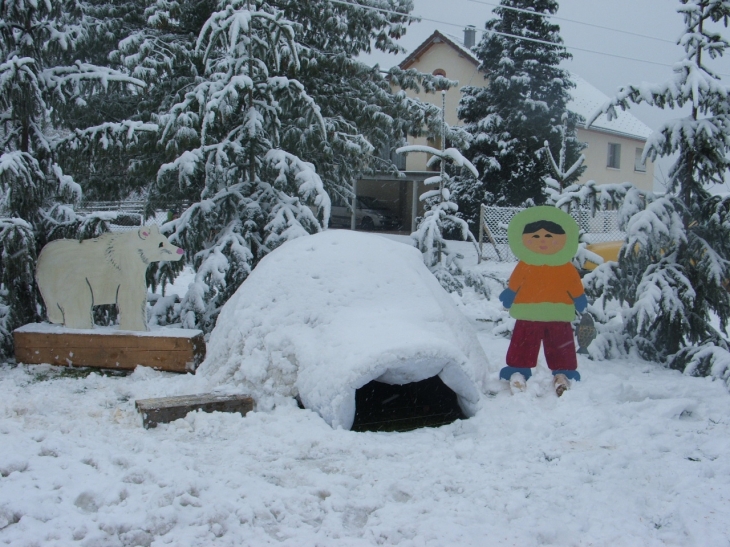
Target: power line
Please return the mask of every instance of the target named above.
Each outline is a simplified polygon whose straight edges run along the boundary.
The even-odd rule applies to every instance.
[[[526,41],[565,48],[567,50],[577,51],[626,60],[666,67],[673,68],[673,64],[627,56],[574,46],[569,46],[552,42],[495,31],[489,31],[478,29],[483,33],[488,33],[518,40]],[[400,17],[410,17],[417,20],[430,22],[462,29],[469,25],[457,24],[416,15],[410,15],[390,10],[357,4],[344,0],[328,0],[330,3],[379,12]],[[730,77],[730,74],[720,73],[714,73],[720,76],[726,76]]]
[[[534,11],[491,3],[481,0],[467,0],[467,1],[478,4],[501,8],[502,9],[534,15],[541,15],[544,17],[567,22],[583,25],[591,27],[625,34],[659,41],[676,45],[676,41],[658,37],[643,34],[611,27],[604,26],[577,20],[562,17],[547,13],[538,13]]]

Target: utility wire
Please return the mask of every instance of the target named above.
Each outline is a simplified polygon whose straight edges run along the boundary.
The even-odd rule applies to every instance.
[[[643,34],[611,27],[604,26],[577,20],[561,17],[553,14],[545,13],[539,13],[534,11],[491,3],[481,0],[467,0],[468,2],[495,7],[507,10],[535,15],[541,15],[544,17],[562,21],[574,23],[591,27],[625,34],[659,41],[672,44],[676,44],[676,41],[658,37]]]
[[[615,58],[666,67],[673,68],[673,64],[627,56],[574,46],[569,46],[552,42],[505,33],[496,31],[477,29],[484,33],[488,33],[505,37],[552,46],[561,47],[570,50],[600,55]],[[462,29],[468,26],[415,15],[410,15],[390,10],[357,4],[344,0],[328,0],[330,3],[379,12],[400,17],[410,17],[417,20],[430,22]],[[726,76],[730,77],[730,74],[720,73],[714,73],[720,76]]]

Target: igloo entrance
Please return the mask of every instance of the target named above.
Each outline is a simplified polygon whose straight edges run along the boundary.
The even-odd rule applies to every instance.
[[[457,395],[437,375],[424,380],[400,385],[392,385],[374,380],[355,391],[356,410],[354,422],[352,426],[352,431],[407,431],[423,427],[438,427],[466,417],[458,404]]]

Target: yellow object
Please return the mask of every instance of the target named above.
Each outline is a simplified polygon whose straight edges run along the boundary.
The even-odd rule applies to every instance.
[[[622,239],[618,241],[610,241],[587,245],[586,249],[600,256],[604,259],[604,262],[614,261],[614,262],[618,261],[618,256],[621,248],[624,242]],[[597,267],[597,264],[587,260],[584,265],[584,269],[591,271]]]

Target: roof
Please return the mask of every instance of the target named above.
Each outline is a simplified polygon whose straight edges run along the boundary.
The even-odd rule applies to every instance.
[[[571,79],[577,86],[569,92],[573,98],[568,104],[569,110],[587,119],[611,99],[578,75],[571,73]],[[623,111],[618,113],[617,117],[610,121],[605,114],[601,114],[588,129],[606,132],[642,140],[646,140],[653,130],[630,113]]]
[[[421,44],[398,65],[402,69],[407,69],[414,63],[430,48],[435,44],[440,43],[446,43],[476,65],[479,65],[479,61],[472,52],[467,49],[459,42],[453,38],[446,35],[437,30]]]
[[[571,73],[570,78],[577,86],[569,91],[572,97],[567,106],[569,110],[588,119],[592,114],[603,106],[610,98],[578,75]],[[653,130],[629,112],[620,112],[617,117],[610,121],[605,114],[600,115],[596,120],[587,130],[591,130],[619,135],[640,140],[646,140]],[[480,62],[473,52],[466,48],[460,40],[454,36],[444,34],[436,30],[398,65],[402,69],[407,69],[414,63],[430,48],[435,44],[444,43],[450,46],[462,56],[478,66]]]

